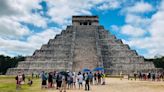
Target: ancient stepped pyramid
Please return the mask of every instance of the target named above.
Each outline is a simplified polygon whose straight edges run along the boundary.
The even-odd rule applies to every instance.
[[[11,74],[9,75],[15,74],[19,71],[23,71],[26,74],[30,74],[33,72],[49,71],[60,70],[65,70],[76,71],[76,72],[83,69],[83,68],[87,68],[92,69],[96,67],[104,67],[106,73],[117,74],[121,72],[126,73],[131,73],[133,72],[146,70],[155,69],[154,65],[153,63],[145,62],[143,57],[138,55],[135,50],[131,50],[127,44],[123,44],[123,42],[119,39],[118,39],[107,30],[105,30],[103,26],[99,25],[98,17],[96,16],[73,16],[72,19],[72,25],[68,26],[67,26],[66,30],[62,30],[61,34],[57,35],[56,35],[54,39],[50,39],[48,43],[43,45],[42,45],[40,49],[35,51],[32,56],[26,58],[26,60],[22,62],[20,62],[16,68],[10,68],[7,72],[7,74]]]

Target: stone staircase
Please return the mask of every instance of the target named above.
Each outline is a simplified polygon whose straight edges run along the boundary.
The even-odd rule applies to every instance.
[[[97,66],[98,61],[96,51],[96,45],[95,32],[97,29],[97,27],[95,26],[76,26],[75,29],[76,30],[75,37],[76,37],[75,41],[74,56],[74,61],[73,65],[74,71],[78,71],[83,69],[84,68],[92,69],[96,67],[94,66]]]

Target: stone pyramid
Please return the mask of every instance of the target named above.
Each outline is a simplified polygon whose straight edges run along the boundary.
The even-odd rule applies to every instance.
[[[129,46],[128,45],[123,43],[120,39],[118,39],[102,26],[100,24],[99,26],[99,21],[97,16],[73,16],[72,19],[72,25],[68,26],[67,26],[66,30],[62,30],[61,34],[57,35],[56,35],[54,39],[50,39],[47,44],[42,45],[40,49],[35,51],[32,56],[27,57],[25,61],[20,62],[16,68],[12,68],[8,69],[7,74],[11,74],[9,75],[15,74],[19,71],[23,71],[26,74],[32,74],[30,73],[35,72],[48,71],[46,72],[62,70],[76,71],[76,72],[81,70],[84,68],[93,69],[96,67],[101,67],[105,68],[105,72],[107,73],[114,74],[119,74],[120,72],[127,73],[132,73],[138,71],[148,70],[155,69],[154,65],[153,63],[145,62],[143,57],[138,55],[135,50],[131,50]]]

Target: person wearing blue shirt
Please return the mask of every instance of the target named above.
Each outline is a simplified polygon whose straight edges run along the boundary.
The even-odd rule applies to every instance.
[[[44,71],[43,70],[41,75],[42,81],[42,88],[47,88],[47,77]]]
[[[88,75],[89,77],[90,84],[93,85],[93,75],[91,71]]]

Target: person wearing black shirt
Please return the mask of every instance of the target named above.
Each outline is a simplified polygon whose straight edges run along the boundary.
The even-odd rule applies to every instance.
[[[94,84],[97,84],[97,75],[98,74],[94,73]]]
[[[49,73],[48,78],[48,87],[51,88],[52,88],[53,80],[53,78],[52,73]]]
[[[89,91],[90,88],[89,83],[89,77],[87,72],[85,75],[85,90],[88,91]]]
[[[101,84],[101,74],[99,72],[97,75],[98,80],[98,84]]]
[[[56,86],[57,89],[61,88],[62,80],[62,76],[59,72],[59,74],[57,74],[57,80],[56,78],[57,88]]]

